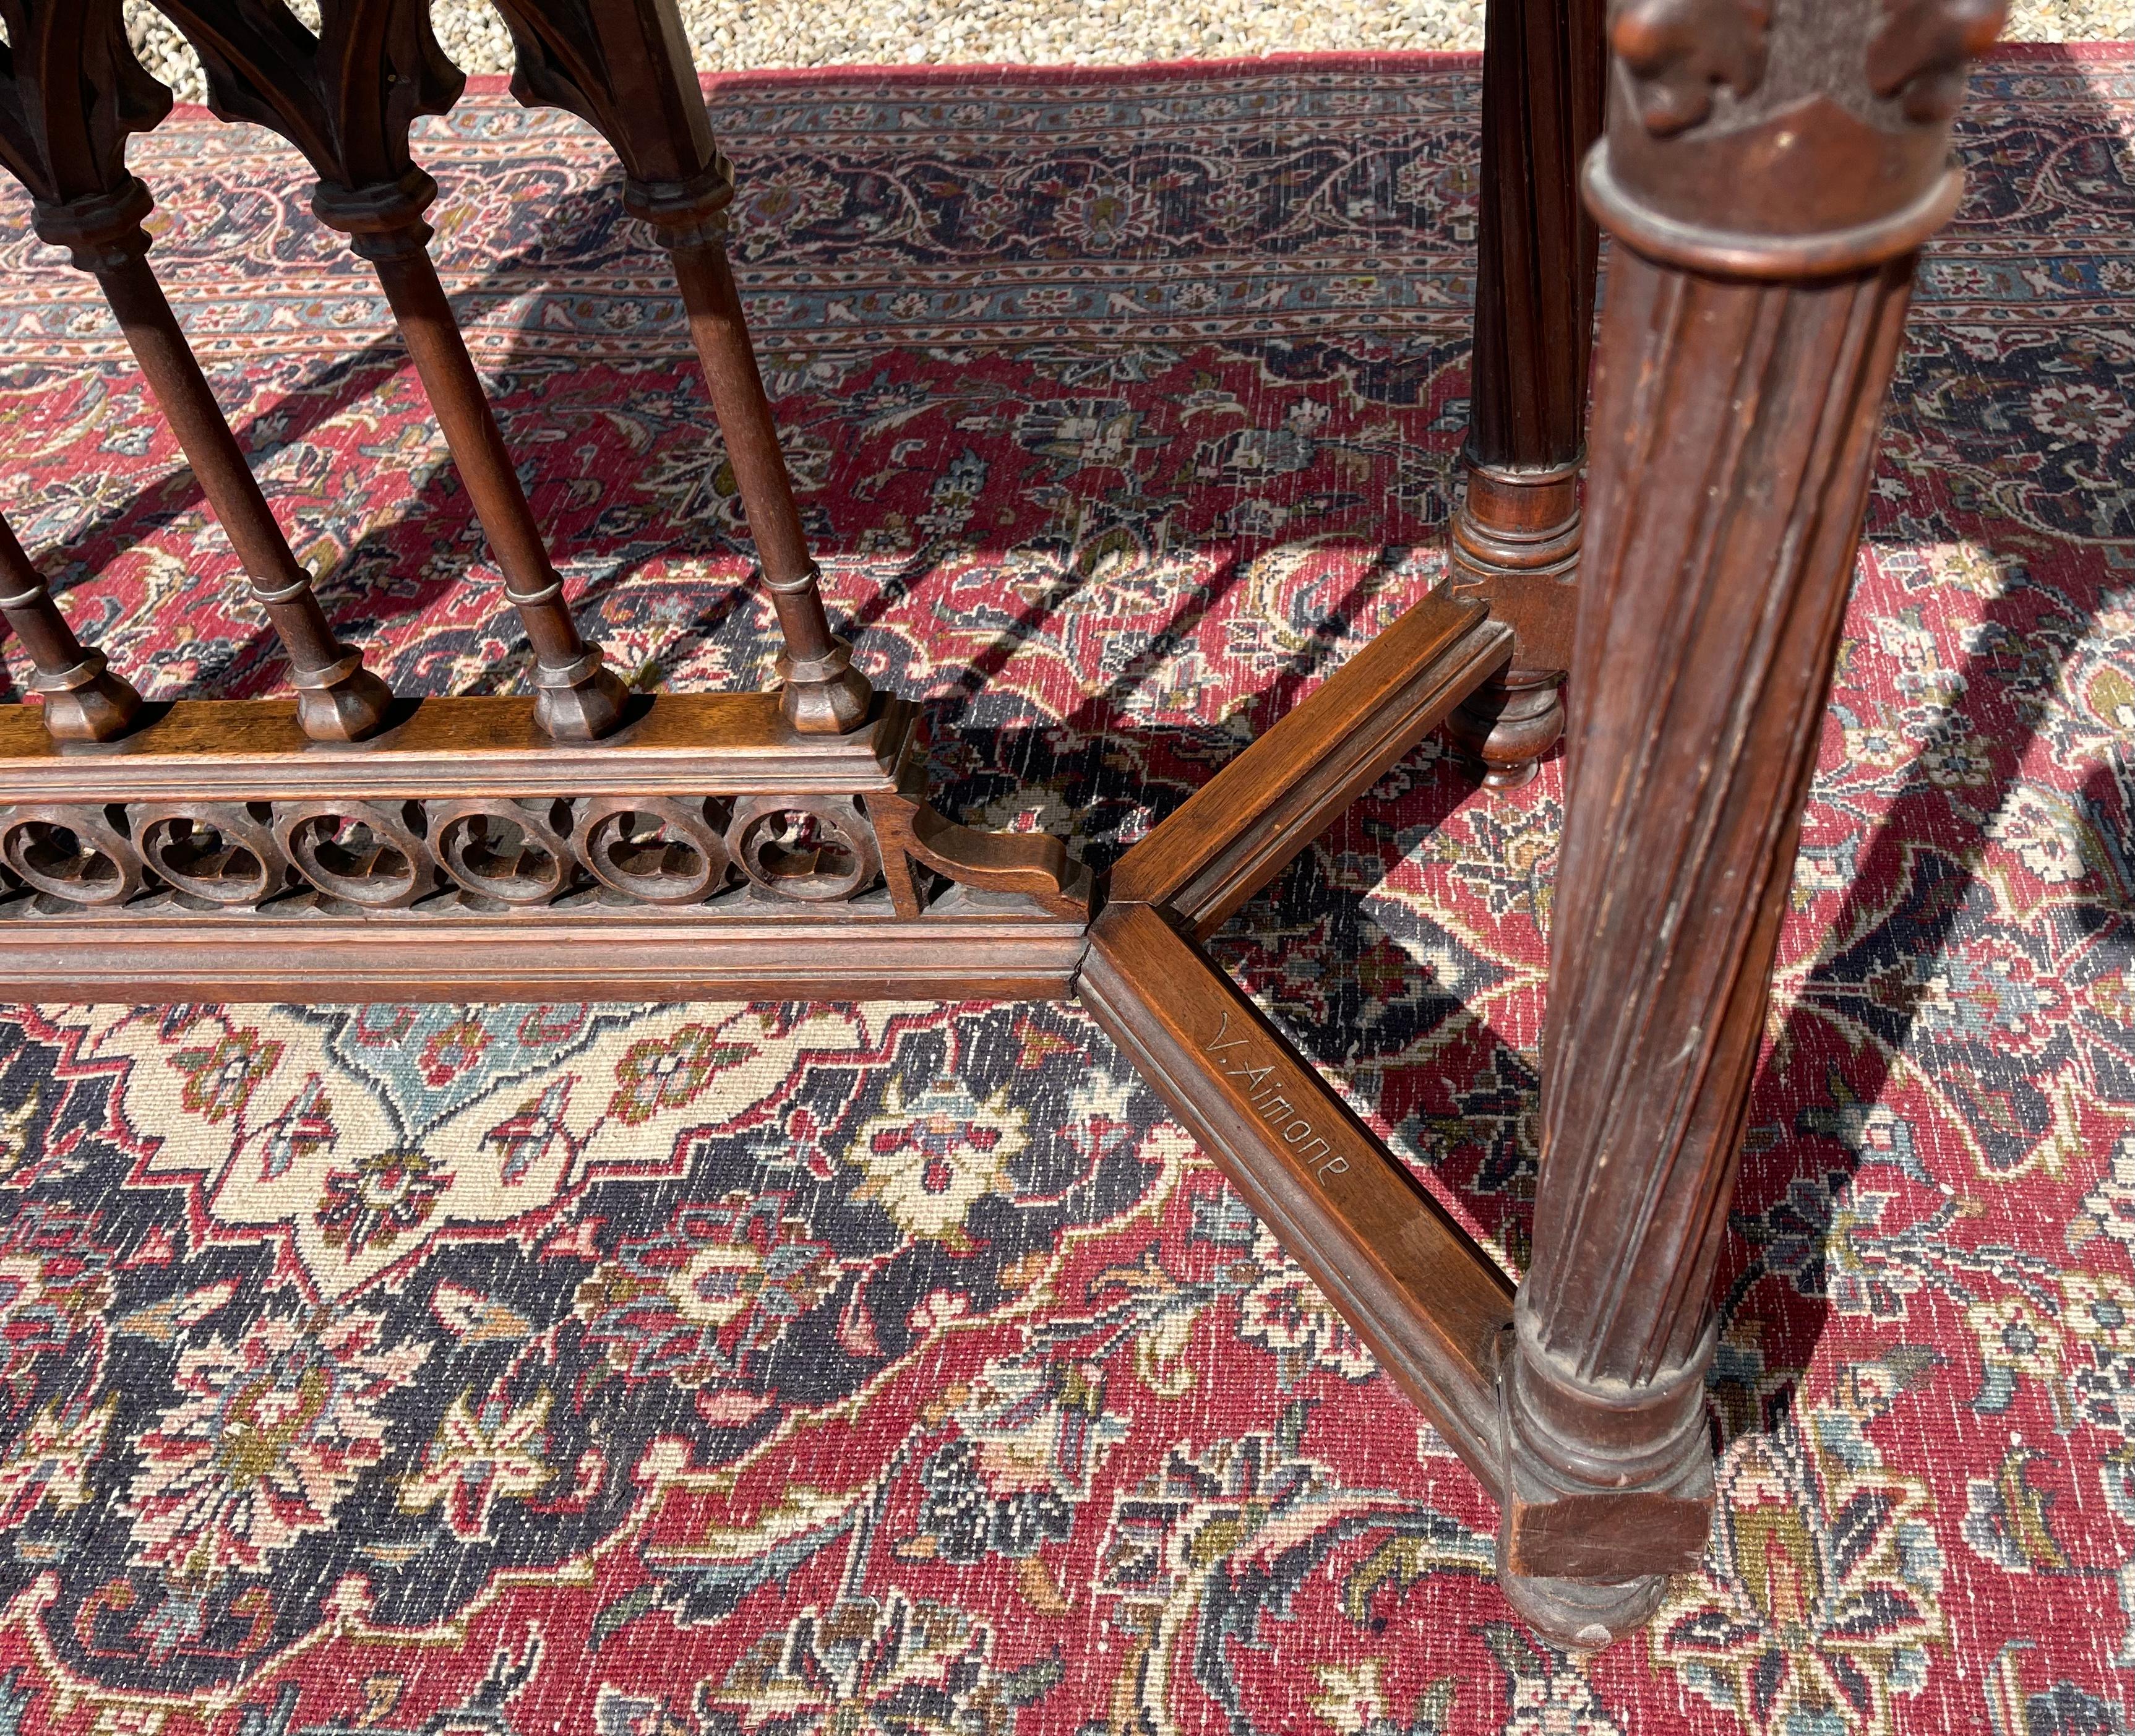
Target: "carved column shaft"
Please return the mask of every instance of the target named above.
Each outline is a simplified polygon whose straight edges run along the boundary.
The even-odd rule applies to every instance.
[[[1577,650],[1639,675],[1600,681],[1574,712],[1574,741],[1595,760],[1577,773],[1552,918],[1554,970],[1545,1047],[1584,1066],[1558,1068],[1545,1100],[1544,1143],[1563,1158],[1552,1177],[1550,1234],[1537,1237],[1529,1304],[1537,1337],[1581,1380],[1646,1382],[1694,1356],[1803,803],[1814,761],[1890,375],[1910,294],[1911,255],[1861,274],[1807,285],[1732,283],[1669,270],[1629,253],[1612,275],[1609,350],[1596,383],[1610,443],[1600,453]],[[1588,1216],[1611,1225],[1607,1263],[1578,1260]],[[1662,1288],[1634,1281],[1658,1249],[1672,1280]],[[1657,1151],[1672,1167],[1653,1176],[1645,1155]]]
[[[139,709],[140,696],[128,684],[109,672],[102,653],[83,646],[61,613],[44,580],[5,520],[0,518],[0,612],[28,653],[36,673],[36,690],[44,697],[43,721],[50,736],[61,741],[106,741],[123,734]]]
[[[1569,661],[1580,531],[1578,479],[1582,460],[1599,232],[1578,198],[1578,165],[1601,130],[1604,56],[1601,0],[1490,0],[1486,21],[1479,254],[1464,496],[1450,527],[1451,571],[1456,593],[1481,597],[1517,633],[1513,664],[1456,712],[1452,731],[1500,788],[1525,782],[1563,728],[1559,687]]]
[[[418,212],[411,220],[384,230],[350,229],[352,247],[372,263],[490,549],[506,580],[506,592],[533,650],[537,723],[546,733],[560,739],[596,739],[613,731],[624,718],[627,690],[605,664],[603,649],[582,636],[473,361],[426,247],[430,231]],[[321,216],[340,228],[346,222],[337,206],[319,201]]]
[[[361,650],[338,641],[313,592],[312,577],[288,545],[146,258],[150,239],[141,225],[152,205],[146,187],[136,180],[115,197],[77,201],[63,206],[36,205],[32,216],[41,239],[70,249],[74,264],[94,274],[151,390],[248,578],[252,598],[260,605],[287,655],[304,729],[317,740],[360,740],[380,728],[392,697],[383,682],[363,666]]]
[[[811,558],[721,235],[671,244],[671,252],[696,348],[758,551],[761,577],[779,619],[783,649],[779,667],[789,698],[787,713],[797,728],[816,733],[839,733],[856,726],[868,713],[871,692],[863,675],[851,667],[850,646],[833,635],[821,593],[820,568]]]
[[[1769,981],[1918,246],[1952,210],[1961,183],[1946,154],[1963,56],[1984,47],[1976,18],[1891,70],[1888,41],[1936,0],[1886,14],[1873,2],[1779,11],[1769,27],[1755,0],[1625,0],[1611,19],[1617,85],[1609,138],[1587,166],[1588,198],[1616,239],[1593,383],[1591,458],[1568,741],[1570,793],[1554,910],[1534,1250],[1501,1387],[1509,1470],[1499,1564],[1508,1597],[1535,1623],[1573,1642],[1597,1643],[1652,1612],[1665,1579],[1702,1554],[1712,1491],[1702,1385],[1714,1349],[1711,1285],[1765,1020]]]

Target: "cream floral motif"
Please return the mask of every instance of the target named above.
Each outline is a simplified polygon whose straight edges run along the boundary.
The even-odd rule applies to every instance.
[[[1159,213],[1155,200],[1129,182],[1098,179],[1075,190],[1061,203],[1060,217],[1066,233],[1097,253],[1111,253],[1150,238],[1155,232]]]
[[[2061,1274],[2064,1303],[2063,1322],[2071,1338],[2094,1352],[2123,1355],[2135,1352],[2135,1285],[2115,1274],[2072,1269]]]
[[[808,1062],[868,1048],[896,1003],[864,1010],[825,1007],[774,1018],[753,1008],[688,1008],[628,1018],[597,1008],[489,1008],[424,1020],[417,1008],[375,1008],[340,1023],[278,1009],[257,1009],[243,1023],[215,1008],[191,1014],[175,1055],[152,1021],[114,1008],[95,1037],[99,1054],[134,1056],[180,1073],[185,1116],[172,1119],[141,1171],[143,1181],[197,1187],[212,1240],[279,1241],[307,1294],[330,1303],[346,1299],[458,1227],[540,1221],[591,1178],[656,1182],[675,1175],[687,1158],[683,1134],[753,1102],[753,1088],[722,1096],[719,1086],[752,1064],[779,1078]]]
[[[437,1511],[458,1536],[471,1540],[487,1536],[498,1501],[525,1498],[551,1483],[556,1472],[543,1458],[553,1395],[543,1389],[530,1403],[514,1408],[494,1395],[477,1406],[464,1392],[448,1410],[419,1469],[402,1480],[398,1502],[400,1511],[414,1514]]]
[[[1321,1368],[1347,1380],[1364,1380],[1377,1372],[1377,1364],[1368,1347],[1301,1268],[1285,1254],[1271,1233],[1262,1227],[1256,1237],[1255,1254],[1266,1274],[1240,1298],[1240,1337],[1264,1347],[1276,1356],[1281,1386],[1295,1388],[1312,1371]]]
[[[80,1508],[94,1498],[90,1479],[93,1463],[100,1455],[118,1403],[114,1396],[93,1405],[78,1401],[48,1403],[0,1446],[0,1529],[16,1526],[41,1502],[62,1512]]]
[[[2031,394],[2032,419],[2041,433],[2062,439],[2094,442],[2123,433],[2135,424],[2135,414],[2123,401],[2093,385],[2079,384],[2065,386],[2047,386]]]
[[[1965,1318],[1978,1340],[1982,1366],[1982,1390],[1974,1407],[1994,1411],[2007,1409],[2021,1380],[2038,1382],[2049,1398],[2056,1419],[2066,1424],[2068,1400],[2064,1381],[2062,1334],[2057,1323],[2026,1296],[2012,1293],[1971,1303],[1965,1310]]]
[[[383,1401],[413,1381],[428,1356],[428,1346],[380,1343],[381,1316],[353,1312],[307,1320],[276,1313],[258,1319],[237,1342],[219,1336],[179,1356],[174,1385],[183,1396],[138,1439],[139,1466],[124,1501],[133,1523],[133,1560],[184,1584],[211,1583],[230,1573],[259,1573],[307,1532],[326,1528],[362,1472],[385,1458],[389,1424]]]
[[[2108,1161],[2108,1172],[2083,1199],[2083,1208],[2100,1231],[2124,1245],[2135,1246],[2135,1135],[2123,1135],[2114,1145]]]
[[[1679,1579],[1654,1626],[1653,1656],[1680,1671],[1691,1688],[1768,1736],[1890,1731],[1892,1698],[1918,1693],[1926,1684],[1930,1651],[1946,1634],[1939,1600],[1944,1565],[1931,1519],[1933,1503],[1924,1482],[1886,1470],[1855,1416],[1833,1410],[1818,1413],[1807,1435],[1790,1419],[1779,1430],[1739,1441],[1721,1466],[1714,1531],[1702,1576]]]
[[[2013,850],[2031,875],[2048,886],[2062,887],[2081,882],[2089,875],[2096,845],[2068,799],[2056,792],[2021,787],[2010,794],[1994,819],[1989,834],[1996,841]]]
[[[443,1167],[422,1153],[388,1150],[361,1158],[351,1171],[330,1171],[326,1177],[324,1195],[313,1214],[327,1247],[345,1250],[352,1260],[370,1248],[390,1249],[405,1234],[418,1229],[430,1217],[453,1179]]]
[[[971,1245],[966,1226],[971,1211],[990,1194],[1014,1195],[1016,1184],[1009,1166],[1029,1147],[1027,1119],[1005,1091],[982,1103],[961,1080],[946,1077],[906,1098],[902,1080],[892,1080],[882,1109],[861,1125],[845,1153],[845,1161],[859,1168],[866,1177],[853,1197],[879,1202],[904,1234],[942,1242],[957,1250]]]

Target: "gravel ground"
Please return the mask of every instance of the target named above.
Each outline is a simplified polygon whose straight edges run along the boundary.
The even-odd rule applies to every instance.
[[[704,70],[861,64],[1038,63],[1093,64],[1306,51],[1480,48],[1484,0],[681,0],[696,63]],[[2135,0],[2015,0],[2008,36],[2030,41],[2117,39],[2135,36]],[[435,28],[448,52],[468,72],[496,73],[511,70],[509,38],[487,0],[432,0]],[[145,63],[188,101],[204,95],[197,60],[146,0],[126,0],[128,28]],[[293,10],[315,22],[315,0],[290,0]]]

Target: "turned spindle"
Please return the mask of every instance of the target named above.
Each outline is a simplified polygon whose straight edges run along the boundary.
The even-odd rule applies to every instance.
[[[726,249],[727,213],[734,191],[730,167],[718,150],[673,0],[498,0],[517,52],[513,91],[525,104],[560,107],[587,120],[607,138],[627,170],[626,208],[649,222],[672,263],[697,351],[758,552],[760,577],[774,604],[782,639],[783,710],[797,731],[843,734],[868,718],[873,694],[845,641],[833,634],[735,285]]]
[[[32,193],[35,232],[97,279],[156,399],[285,651],[306,733],[318,740],[359,740],[380,728],[391,700],[385,684],[363,667],[361,651],[338,641],[313,592],[311,576],[295,557],[267,504],[147,259],[151,240],[143,225],[153,206],[149,190],[124,165],[127,137],[153,127],[171,109],[170,94],[142,70],[127,45],[119,0],[14,0],[9,9],[9,49],[0,74],[15,123],[0,127],[0,162]]]
[[[240,0],[157,0],[200,54],[208,76],[211,109],[221,118],[251,121],[279,133],[303,154],[317,175],[312,211],[373,266],[533,651],[537,725],[554,738],[583,740],[607,736],[624,721],[627,693],[595,645],[581,636],[462,332],[427,250],[433,232],[424,216],[438,188],[410,157],[409,130],[418,116],[448,113],[466,82],[436,42],[423,0],[324,0],[317,36],[280,7],[260,7]]]
[[[44,579],[5,519],[0,517],[0,612],[30,656],[35,670],[34,689],[43,698],[43,721],[46,732],[57,741],[108,741],[123,734],[138,713],[142,699],[132,686],[109,671],[103,653],[84,646],[65,621]]]

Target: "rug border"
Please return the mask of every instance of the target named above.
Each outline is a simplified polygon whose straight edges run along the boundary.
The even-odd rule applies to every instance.
[[[1034,85],[1161,81],[1298,71],[1479,72],[1484,58],[1479,50],[1411,50],[1278,54],[1083,65],[1054,63],[859,63],[818,67],[754,69],[702,73],[699,78],[709,98],[729,97],[760,86],[781,89],[892,77],[903,84],[954,87],[1008,80]],[[1998,43],[1988,56],[1989,62],[2060,60],[2084,64],[2135,58],[2135,40]],[[508,74],[468,75],[464,94],[477,96],[508,94],[511,80]],[[206,104],[177,103],[170,113],[172,121],[214,118]]]

